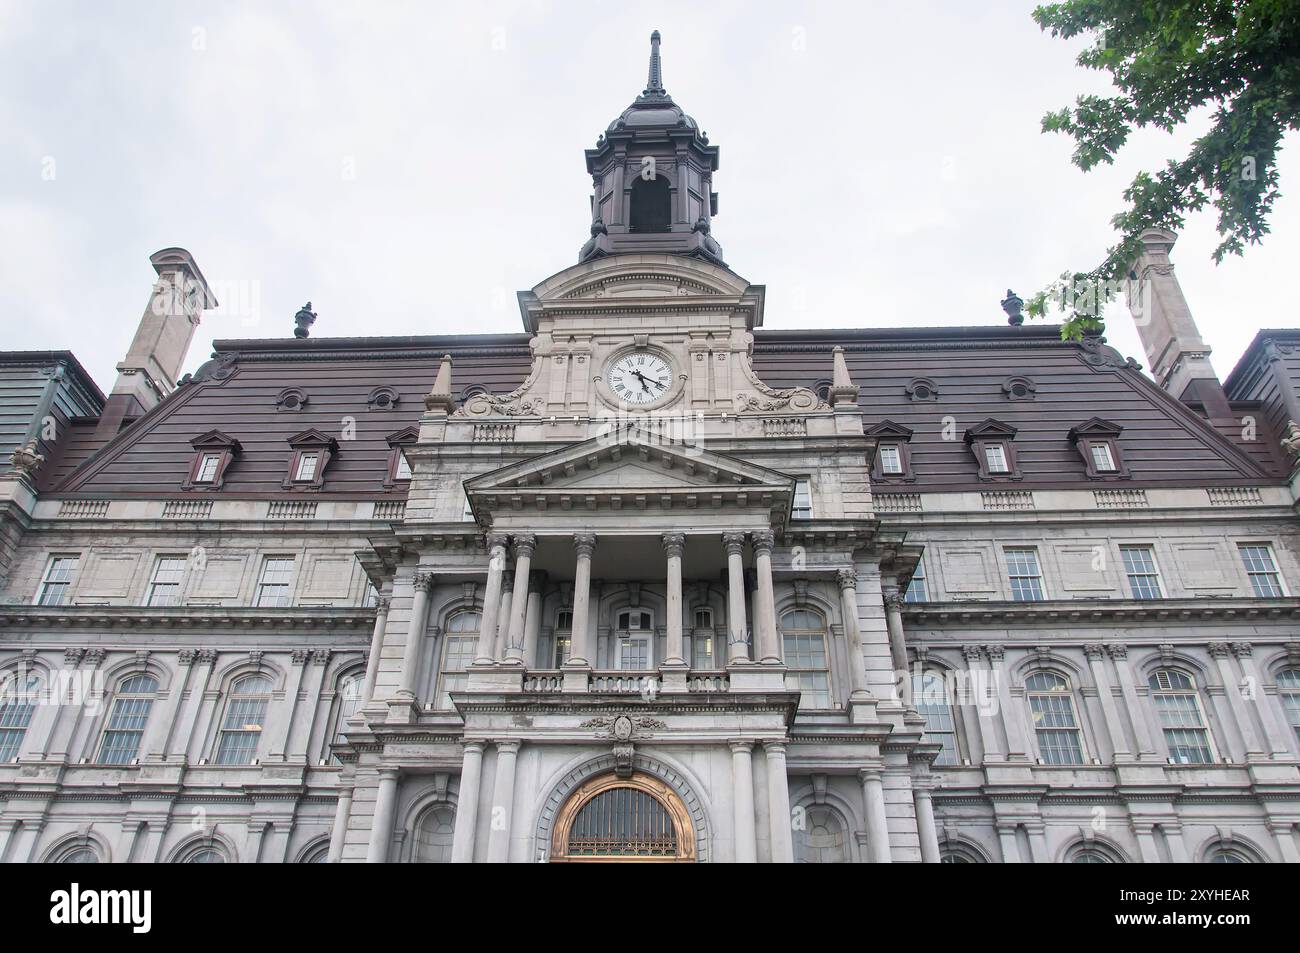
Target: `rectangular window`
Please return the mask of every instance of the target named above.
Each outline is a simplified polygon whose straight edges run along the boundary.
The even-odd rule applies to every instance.
[[[147,722],[153,701],[148,698],[119,698],[114,703],[105,731],[99,757],[99,764],[128,765],[137,757],[144,729]]]
[[[786,681],[787,688],[801,692],[799,707],[813,709],[828,709],[832,707],[829,686],[829,677],[824,636],[820,634],[785,634],[783,640],[787,668]]]
[[[439,703],[439,708],[448,709],[453,707],[450,696],[451,692],[464,690],[467,683],[467,669],[473,662],[476,651],[478,636],[474,634],[461,636],[449,635],[446,639],[442,681],[442,690]]]
[[[572,609],[562,609],[557,612],[554,642],[554,668],[561,668],[569,658],[572,638]]]
[[[403,451],[399,450],[397,455],[394,479],[401,481],[408,481],[412,478],[412,473],[409,461]]]
[[[692,667],[699,670],[708,670],[715,667],[715,633],[713,629],[713,619],[711,610],[702,608],[694,612],[694,626],[691,634],[692,640],[691,652],[692,658]]]
[[[988,473],[1008,473],[1009,469],[1005,447],[1000,444],[990,444],[985,447],[985,454],[986,466]]]
[[[806,478],[797,478],[795,486],[795,491],[792,512],[792,517],[805,519],[812,518],[813,514],[811,486],[810,481]]]
[[[248,765],[254,761],[268,706],[267,700],[263,698],[232,698],[227,709],[214,762],[221,765]]]
[[[204,453],[197,468],[194,483],[210,483],[214,481],[221,458],[219,454],[211,453]]]
[[[308,482],[314,480],[319,460],[319,454],[315,452],[303,452],[299,456],[295,481]]]
[[[159,556],[150,585],[147,602],[148,606],[175,606],[180,604],[181,588],[187,561],[186,557],[170,556]]]
[[[39,697],[42,684],[39,678],[19,672],[17,677],[0,699],[0,764],[10,763],[18,756],[26,731],[30,724]]]
[[[935,765],[955,765],[960,762],[952,704],[947,680],[937,672],[913,673],[912,680],[912,703],[925,720],[927,740],[939,742],[943,748],[934,762]]]
[[[1152,546],[1121,546],[1120,550],[1133,599],[1143,600],[1164,598],[1156,566]]]
[[[1172,761],[1179,764],[1213,764],[1213,756],[1196,696],[1188,693],[1153,692],[1151,696],[1161,722]]]
[[[290,605],[290,581],[293,573],[294,561],[293,557],[267,557],[264,563],[257,596],[257,607],[286,607]]]
[[[1257,597],[1268,598],[1282,597],[1284,593],[1281,586],[1278,571],[1269,544],[1253,543],[1251,544],[1239,544],[1239,550],[1254,592]]]
[[[919,561],[915,571],[905,593],[904,602],[915,603],[928,601],[928,592],[924,565],[924,561]]]
[[[880,446],[878,453],[881,473],[888,475],[895,475],[903,473],[902,457],[900,447],[892,445]]]
[[[1091,443],[1090,448],[1094,469],[1100,472],[1114,472],[1116,468],[1110,446],[1105,443]]]
[[[1005,550],[1012,601],[1040,601],[1044,599],[1041,573],[1039,567],[1036,550],[1032,548],[1009,548]]]
[[[39,605],[59,606],[66,603],[73,579],[78,568],[79,554],[52,555],[43,580],[38,601]]]

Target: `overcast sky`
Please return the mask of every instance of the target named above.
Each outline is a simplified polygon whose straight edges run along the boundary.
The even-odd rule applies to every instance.
[[[319,314],[314,336],[519,331],[515,293],[574,263],[588,232],[590,183],[581,154],[644,86],[650,30],[662,31],[665,87],[721,148],[715,232],[734,271],[768,288],[767,328],[993,325],[1005,322],[998,303],[1009,286],[1025,297],[1063,270],[1092,267],[1113,237],[1108,221],[1134,172],[1180,154],[1189,137],[1150,132],[1134,138],[1116,167],[1084,174],[1069,164],[1070,140],[1039,133],[1040,116],[1106,84],[1072,62],[1079,48],[1038,31],[1028,2],[672,2],[360,3],[0,2],[0,349],[72,349],[106,390],[129,343],[155,278],[147,257],[167,245],[187,247],[225,301],[200,326],[187,368],[206,360],[212,338],[289,336],[294,312],[309,298]],[[1208,256],[1217,241],[1210,213],[1191,219],[1173,254],[1181,281],[1220,374],[1225,376],[1258,328],[1300,325],[1289,287],[1300,249],[1300,200],[1279,201],[1269,242],[1217,268]],[[1123,307],[1108,314],[1111,343],[1146,363]],[[1282,188],[1300,188],[1300,159],[1283,150]]]

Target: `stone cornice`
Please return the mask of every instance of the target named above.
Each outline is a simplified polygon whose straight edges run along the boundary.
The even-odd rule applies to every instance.
[[[957,603],[950,602],[904,603],[902,612],[906,625],[930,627],[1011,624],[1054,625],[1062,623],[1081,624],[1132,624],[1197,621],[1247,622],[1300,619],[1300,598],[1260,599],[1242,597],[1225,599],[1103,600],[1092,601],[1064,600],[1027,603],[998,601]]]
[[[270,609],[253,607],[216,607],[60,606],[0,605],[0,627],[58,628],[62,629],[84,627],[100,629],[123,627],[142,629],[307,629],[354,630],[359,633],[369,633],[374,624],[375,608],[325,606]]]

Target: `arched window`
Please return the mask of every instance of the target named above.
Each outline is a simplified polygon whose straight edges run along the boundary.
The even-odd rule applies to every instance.
[[[344,740],[343,733],[350,718],[356,713],[360,706],[364,677],[363,673],[354,673],[344,676],[339,683],[332,735],[332,744],[341,744]],[[339,763],[337,757],[332,757],[333,763]]]
[[[44,679],[39,673],[25,670],[0,674],[0,763],[11,763],[19,754],[24,737],[44,688]]]
[[[779,626],[783,641],[785,661],[787,666],[786,687],[801,692],[799,704],[800,708],[827,709],[832,707],[826,645],[826,624],[824,618],[814,610],[798,608],[789,610],[782,614]]]
[[[638,175],[632,185],[630,205],[629,231],[635,233],[660,233],[670,231],[671,215],[671,193],[669,184],[665,176],[656,176],[652,178],[644,178]]]
[[[693,625],[691,631],[691,648],[692,668],[699,670],[709,670],[717,667],[718,661],[715,650],[716,643],[713,610],[707,607],[697,607],[693,613]]]
[[[940,743],[942,747],[934,765],[955,765],[960,763],[952,701],[947,681],[940,672],[932,670],[912,673],[912,704],[925,720],[927,741]]]
[[[1299,742],[1300,740],[1300,670],[1290,669],[1279,673],[1276,680],[1280,700],[1288,720]]]
[[[114,694],[113,705],[105,726],[98,759],[101,764],[114,765],[128,765],[138,758],[140,745],[158,686],[158,679],[150,673],[137,673],[126,677],[119,684]]]
[[[189,848],[177,858],[177,862],[189,864],[219,864],[227,862],[224,854],[219,848],[204,844]]]
[[[1180,764],[1212,764],[1214,759],[1206,723],[1195,684],[1191,677],[1180,671],[1172,669],[1161,669],[1151,674],[1148,681],[1152,701],[1160,720],[1171,760]]]
[[[442,658],[438,707],[446,709],[452,708],[450,692],[463,690],[467,683],[467,669],[472,664],[475,657],[482,615],[476,610],[463,609],[454,613],[447,620]]]
[[[848,862],[846,827],[838,811],[826,805],[812,805],[803,812],[803,829],[796,829],[794,840],[795,860],[799,863],[844,863]]]
[[[1123,859],[1119,854],[1109,847],[1096,842],[1089,843],[1085,842],[1072,847],[1066,854],[1066,862],[1080,864],[1107,864],[1124,863]]]
[[[300,857],[300,863],[311,864],[328,862],[329,844],[329,840],[324,840],[312,846]]]
[[[99,855],[91,846],[80,844],[65,850],[58,855],[54,862],[59,863],[90,863],[95,864],[100,863]]]
[[[1211,847],[1206,856],[1207,862],[1212,863],[1235,864],[1245,864],[1252,863],[1253,859],[1245,852],[1234,847],[1223,844],[1218,844]]]
[[[653,643],[654,639],[653,616],[648,610],[635,608],[620,611],[616,617],[616,631],[614,635],[615,661],[614,667],[621,670],[643,671],[652,668],[654,661]]]
[[[264,675],[252,674],[237,679],[231,687],[224,717],[221,726],[214,763],[221,765],[251,765],[256,758],[261,733],[264,727],[272,690],[271,679]]]
[[[656,778],[638,773],[625,779],[609,773],[590,780],[575,791],[557,815],[552,836],[551,860],[562,861],[627,860],[693,861],[695,857],[695,839],[689,813],[675,792]]]
[[[422,814],[416,826],[413,862],[419,863],[450,863],[455,817],[455,808],[449,804],[436,804]]]
[[[1026,679],[1027,698],[1042,761],[1047,764],[1084,764],[1084,755],[1070,685],[1067,679],[1054,672],[1035,672]]]
[[[941,845],[941,863],[951,864],[986,863],[984,857],[976,850],[964,844],[954,841],[947,841]]]

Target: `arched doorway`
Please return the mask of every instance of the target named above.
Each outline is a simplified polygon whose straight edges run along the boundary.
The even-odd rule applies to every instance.
[[[554,862],[693,862],[696,858],[695,836],[690,817],[685,805],[671,788],[649,775],[636,773],[625,779],[611,773],[592,778],[574,791],[558,814],[553,829],[550,858]]]

